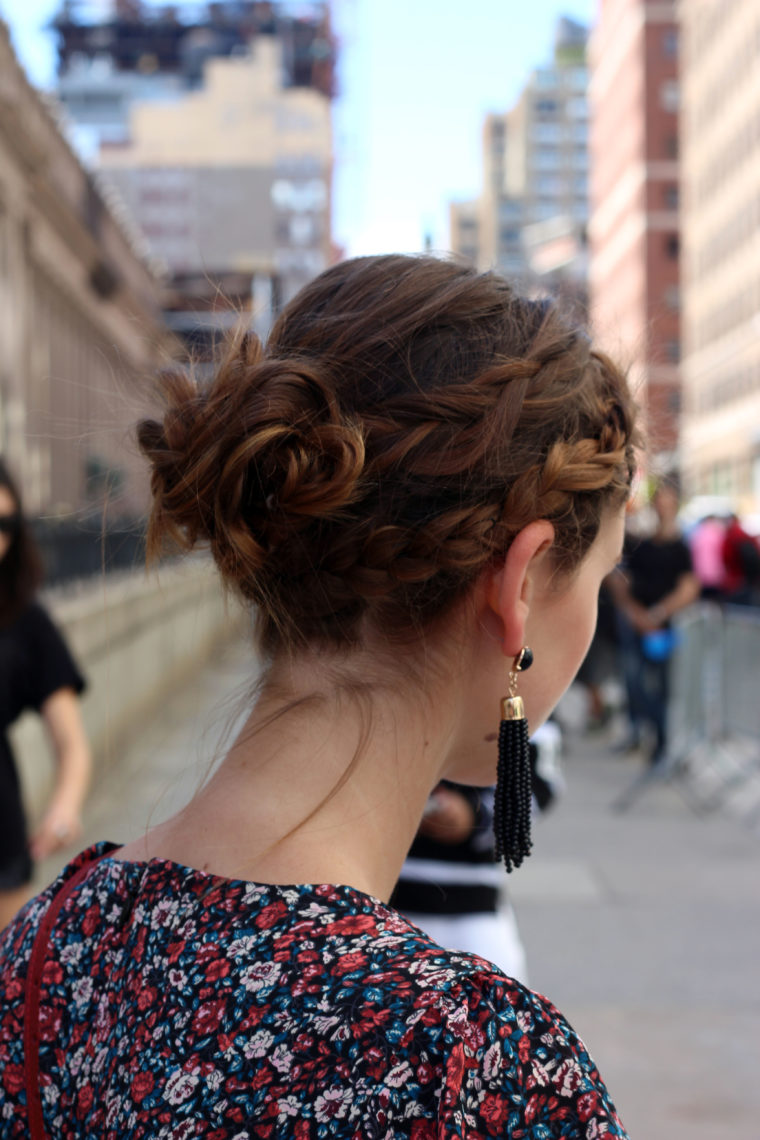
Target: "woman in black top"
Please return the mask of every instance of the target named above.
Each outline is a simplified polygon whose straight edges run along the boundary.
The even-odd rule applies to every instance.
[[[626,543],[623,569],[610,577],[609,586],[619,611],[619,630],[622,666],[627,691],[630,738],[624,747],[639,748],[641,726],[648,723],[654,731],[655,744],[648,758],[651,766],[667,762],[667,731],[671,645],[662,635],[670,626],[671,618],[698,599],[699,583],[693,572],[690,549],[681,537],[678,522],[679,495],[672,485],[662,481],[653,494],[652,503],[657,519],[657,526],[651,537]]]
[[[81,832],[80,813],[89,778],[90,759],[77,699],[85,683],[63,639],[43,608],[34,599],[42,576],[39,557],[21,511],[20,496],[4,464],[0,460],[0,928],[6,926],[27,896],[34,861],[78,840]],[[32,837],[27,836],[18,775],[5,730],[29,707],[42,715],[57,760],[57,778],[52,798]]]

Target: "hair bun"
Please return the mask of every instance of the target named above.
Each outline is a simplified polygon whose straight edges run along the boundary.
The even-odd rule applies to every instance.
[[[162,422],[144,420],[138,427],[138,444],[151,463],[154,506],[148,543],[152,551],[167,538],[186,549],[207,540],[224,578],[250,596],[250,581],[281,542],[313,521],[332,517],[358,498],[365,457],[364,436],[358,424],[342,417],[331,381],[310,360],[263,358],[259,340],[245,335],[228,352],[212,385],[205,390],[186,374],[165,376],[163,386],[167,409]]]

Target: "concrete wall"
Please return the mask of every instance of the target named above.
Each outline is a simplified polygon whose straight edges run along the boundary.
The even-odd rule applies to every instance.
[[[96,781],[110,765],[118,761],[119,749],[131,733],[155,712],[166,697],[204,663],[225,638],[240,636],[248,621],[235,601],[226,599],[214,567],[204,560],[190,560],[149,574],[137,573],[114,580],[99,580],[82,596],[43,599],[63,632],[89,684],[82,703],[84,721],[93,752]],[[25,798],[31,817],[40,811],[51,788],[54,766],[40,718],[29,714],[15,725],[10,737],[21,775]]]

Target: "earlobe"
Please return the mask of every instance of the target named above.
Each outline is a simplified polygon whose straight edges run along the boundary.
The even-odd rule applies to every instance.
[[[525,627],[534,597],[535,577],[543,559],[554,541],[554,527],[546,520],[536,520],[517,534],[509,548],[502,564],[492,575],[488,591],[488,602],[493,611],[501,620],[503,628],[502,652],[508,657],[515,657],[525,643]]]

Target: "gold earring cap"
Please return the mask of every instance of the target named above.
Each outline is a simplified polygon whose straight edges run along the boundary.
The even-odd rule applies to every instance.
[[[521,696],[510,696],[502,699],[501,705],[502,709],[502,720],[518,720],[525,719],[524,703]]]

